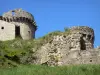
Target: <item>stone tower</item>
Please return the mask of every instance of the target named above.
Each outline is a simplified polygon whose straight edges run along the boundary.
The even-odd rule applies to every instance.
[[[30,39],[35,38],[35,32],[37,28],[36,24],[34,20],[34,17],[32,16],[33,15],[21,9],[14,9],[16,10],[12,10],[5,13],[1,16],[0,17],[0,41],[12,40],[16,38],[17,37],[19,37],[25,40],[26,40]]]
[[[39,50],[37,50],[35,57],[38,59],[34,61],[36,62],[35,63],[41,64],[45,64],[53,66],[54,65],[62,65],[75,64],[96,63],[100,63],[100,50],[98,50],[94,49],[94,30],[92,28],[85,26],[75,26],[70,28],[69,27],[68,31],[64,32],[62,32],[62,34],[53,36],[52,41],[48,42],[39,48]]]
[[[70,46],[71,50],[87,50],[95,48],[94,47],[94,33],[93,29],[86,26],[76,26],[71,28],[70,27],[71,36],[70,34],[71,39],[70,37],[71,43],[71,48]]]

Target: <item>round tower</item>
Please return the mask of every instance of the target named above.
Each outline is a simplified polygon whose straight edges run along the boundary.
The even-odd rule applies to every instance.
[[[71,38],[70,38],[72,42],[71,42],[71,45],[72,47],[71,48],[72,50],[89,50],[89,49],[92,49],[94,47],[94,30],[91,28],[86,26],[75,26],[75,27],[70,28],[70,32],[71,32]],[[72,46],[72,45],[74,45]],[[73,46],[74,46],[74,47]]]
[[[3,39],[3,41],[7,40],[11,40],[17,38],[15,37],[19,37],[26,40],[29,39],[35,38],[35,32],[37,28],[34,18],[32,15],[33,14],[29,14],[31,13],[25,11],[21,9],[14,9],[16,10],[12,10],[7,12],[2,15],[4,16],[0,16],[0,21],[1,25],[0,23],[1,29],[0,30],[2,33],[1,32],[2,36],[0,36],[1,37],[0,40],[2,41]]]

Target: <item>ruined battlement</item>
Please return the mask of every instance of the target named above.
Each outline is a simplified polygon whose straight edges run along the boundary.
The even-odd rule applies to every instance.
[[[21,9],[14,9],[16,10],[11,10],[3,14],[3,18],[4,17],[12,18],[13,20],[13,17],[17,18],[22,17],[26,18],[32,21],[33,19],[34,21],[34,18],[32,14]]]
[[[0,20],[7,22],[21,22],[28,23],[34,25],[37,29],[36,22],[33,20],[31,20],[25,17],[18,17],[12,16],[12,18],[11,18],[0,16]]]
[[[29,39],[35,38],[35,32],[37,29],[36,23],[34,19],[33,15],[28,12],[25,11],[21,9],[14,9],[16,10],[11,10],[5,13],[1,16],[0,17],[0,28],[1,26],[0,32],[1,36],[0,34],[0,41],[3,41],[15,39],[17,37],[19,37],[26,40]]]
[[[37,28],[36,23],[32,14],[21,9],[14,9],[16,10],[11,10],[3,14],[3,16],[0,16],[0,20],[2,20],[8,22],[20,22],[29,23],[30,25],[30,23],[36,27],[37,30]]]
[[[87,26],[74,26],[70,28],[70,30],[73,34],[74,33],[86,34],[94,36],[94,30],[91,28]]]

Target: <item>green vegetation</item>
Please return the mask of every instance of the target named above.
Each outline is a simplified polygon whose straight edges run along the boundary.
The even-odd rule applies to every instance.
[[[4,41],[0,41],[0,67],[18,66],[20,64],[28,64],[31,59],[31,58],[35,59],[35,57],[30,56],[35,53],[43,44],[50,43],[52,42],[53,36],[61,35],[65,36],[63,35],[68,35],[69,33],[69,29],[66,29],[64,32],[58,31],[53,32],[49,33],[46,35],[40,38],[36,39],[27,40],[23,40],[19,38],[14,39],[16,40]]]
[[[22,66],[21,64],[21,66],[13,68],[6,68],[0,69],[0,75],[100,75],[100,65],[82,65],[68,66],[64,66],[60,67],[56,66],[57,67],[52,67],[37,65],[26,65]]]
[[[31,52],[32,50],[31,51],[32,47],[32,43],[31,45],[32,42],[22,40],[17,38],[17,39],[11,41],[7,41],[3,42],[0,41],[0,66],[2,67],[15,66],[16,66],[21,63],[26,63],[26,60],[28,56]]]
[[[40,39],[40,42],[44,44],[45,43],[50,42],[48,43],[52,42],[53,37],[58,35],[59,36],[68,36],[70,33],[70,29],[66,28],[65,27],[64,32],[58,31],[53,32],[49,33],[46,35],[38,39],[39,41]]]

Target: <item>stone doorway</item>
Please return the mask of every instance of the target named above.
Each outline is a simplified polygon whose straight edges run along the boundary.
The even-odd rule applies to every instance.
[[[15,26],[15,37],[19,37],[18,38],[20,37],[21,39],[20,30],[20,26]]]
[[[80,40],[81,50],[86,50],[86,46],[85,41],[83,38],[82,36]]]

